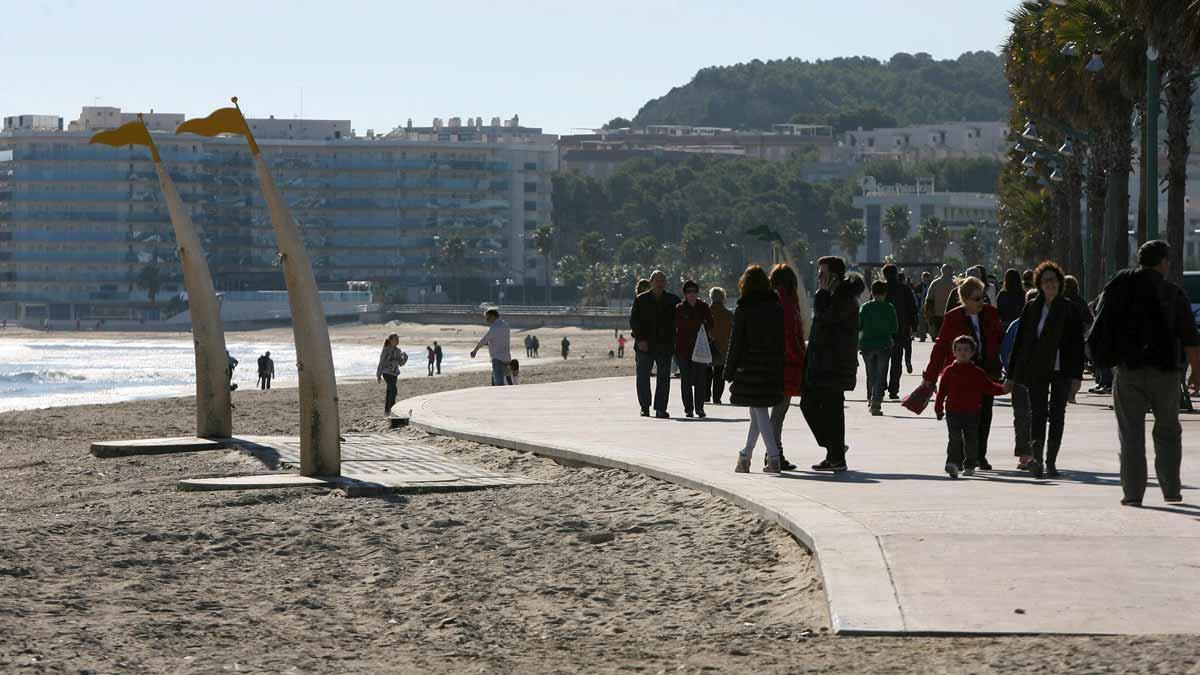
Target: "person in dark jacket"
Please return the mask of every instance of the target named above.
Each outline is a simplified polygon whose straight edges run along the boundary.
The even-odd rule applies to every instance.
[[[769,278],[771,286],[779,298],[784,315],[785,358],[784,375],[784,395],[780,402],[771,409],[771,420],[780,457],[780,468],[785,471],[795,470],[796,466],[786,460],[783,450],[782,435],[783,425],[793,397],[799,397],[803,390],[805,350],[805,339],[799,299],[799,278],[788,264],[777,264],[772,268]]]
[[[884,279],[887,285],[886,299],[896,310],[899,328],[893,339],[892,348],[889,363],[888,388],[889,398],[895,400],[899,398],[899,390],[906,345],[910,344],[917,322],[917,312],[915,300],[911,290],[899,277],[899,270],[895,264],[889,263],[882,268]]]
[[[1077,304],[1063,295],[1064,275],[1055,263],[1046,261],[1035,269],[1036,298],[1024,306],[1013,347],[1006,369],[1011,380],[1026,386],[1029,396],[1031,419],[1030,440],[1033,458],[1027,469],[1037,477],[1058,476],[1056,462],[1063,435],[1067,402],[1081,387],[1084,364],[1084,332],[1082,316]]]
[[[844,392],[853,390],[856,386],[858,362],[858,284],[847,283],[845,262],[841,257],[827,256],[818,260],[818,279],[820,287],[814,298],[812,327],[805,359],[804,391],[801,403],[801,409],[818,445],[826,449],[826,459],[813,466],[813,470],[840,472],[847,470],[845,436]]]
[[[713,354],[714,360],[711,370],[712,387],[711,392],[713,403],[720,405],[725,388],[725,381],[723,375],[725,356],[732,330],[732,312],[725,306],[726,294],[725,290],[719,287],[710,288],[710,311],[713,321],[712,337],[718,350]]]
[[[650,276],[651,290],[638,295],[633,304],[630,316],[631,333],[635,342],[637,395],[643,417],[649,416],[651,401],[650,373],[653,368],[657,370],[657,381],[653,396],[653,405],[656,418],[666,419],[670,417],[667,411],[670,386],[672,356],[675,350],[675,334],[674,311],[680,301],[679,297],[666,291],[667,278],[664,272],[657,270]]]
[[[784,312],[763,268],[752,264],[744,272],[739,282],[740,297],[737,303],[724,374],[730,384],[730,401],[732,405],[748,407],[750,411],[750,423],[746,446],[740,451],[735,471],[748,474],[757,440],[761,437],[766,448],[767,460],[764,472],[777,474],[781,472],[779,450],[770,416],[770,409],[784,399],[785,336]]]
[[[675,307],[675,357],[680,369],[680,381],[681,395],[686,417],[690,418],[694,415],[705,419],[704,403],[708,386],[707,372],[710,364],[694,362],[692,358],[701,326],[704,327],[706,341],[713,331],[713,317],[707,304],[698,298],[699,292],[698,284],[692,280],[687,280],[683,285],[684,300]]]
[[[986,294],[982,280],[974,275],[961,280],[954,294],[961,298],[961,305],[947,312],[933,347],[929,363],[923,374],[924,383],[933,390],[941,372],[954,361],[952,346],[955,339],[963,334],[974,337],[978,347],[973,356],[974,362],[995,380],[999,380],[1001,373],[1000,350],[1005,330],[995,307],[986,303]],[[980,409],[978,450],[980,470],[991,470],[992,466],[987,460],[988,441],[993,412],[994,397],[985,395]]]
[[[1011,323],[1019,318],[1025,305],[1026,290],[1023,285],[1020,273],[1016,269],[1009,268],[1005,274],[1003,288],[998,294],[996,305],[1001,317],[1002,322],[1006,329]]]

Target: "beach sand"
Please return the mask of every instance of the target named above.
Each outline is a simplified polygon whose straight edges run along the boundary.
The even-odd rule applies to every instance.
[[[157,672],[655,672],[1112,672],[1195,673],[1200,656],[1196,639],[1174,637],[862,638],[830,636],[815,560],[784,531],[716,498],[623,471],[570,468],[531,455],[404,431],[405,435],[430,440],[461,461],[540,478],[545,485],[481,491],[350,499],[327,489],[182,494],[174,490],[178,478],[263,472],[259,462],[231,451],[99,460],[86,453],[92,440],[192,433],[192,400],[185,398],[0,414],[0,637],[0,672],[60,673]],[[237,392],[236,432],[296,434],[295,389]],[[544,353],[523,370],[526,383],[632,374],[632,359],[582,358],[565,363]],[[344,384],[340,389],[344,431],[381,431],[382,388],[373,383]],[[402,381],[401,397],[482,384],[486,373],[467,373]],[[580,349],[602,354],[606,338],[578,331]],[[376,339],[381,328],[363,327],[362,339]],[[964,570],[961,583],[988,583]],[[1037,593],[1037,570],[1030,570],[1030,593]]]

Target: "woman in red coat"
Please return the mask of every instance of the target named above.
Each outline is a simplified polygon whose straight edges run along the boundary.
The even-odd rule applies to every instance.
[[[972,336],[980,346],[975,355],[975,362],[994,380],[998,381],[1001,373],[1000,348],[1005,330],[997,308],[984,302],[985,291],[982,281],[974,277],[967,277],[958,284],[958,291],[961,304],[947,313],[933,347],[929,364],[923,374],[924,383],[934,389],[942,371],[954,361],[952,346],[955,339],[962,335]],[[993,412],[993,396],[984,396],[979,419],[978,468],[983,471],[992,469],[986,458],[987,444]]]
[[[699,287],[694,280],[686,280],[683,286],[684,300],[677,305],[674,313],[675,321],[676,359],[680,372],[680,389],[686,417],[692,418],[694,414],[700,418],[707,418],[704,410],[705,396],[708,386],[707,376],[709,364],[694,362],[692,358],[701,326],[705,328],[705,335],[710,336],[713,329],[713,319],[708,305],[703,301],[698,299]]]
[[[784,398],[771,409],[771,419],[780,453],[781,470],[790,471],[795,469],[795,465],[787,462],[783,454],[782,429],[792,398],[800,396],[802,392],[805,363],[805,338],[798,294],[798,278],[793,270],[786,264],[776,264],[770,274],[770,281],[773,289],[778,294],[784,313],[785,346],[784,387]]]

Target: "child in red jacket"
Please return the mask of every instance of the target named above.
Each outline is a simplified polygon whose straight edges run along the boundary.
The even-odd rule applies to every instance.
[[[946,367],[942,373],[935,404],[935,411],[939,420],[945,415],[949,436],[945,469],[951,478],[957,478],[961,470],[963,475],[972,476],[978,463],[978,434],[979,418],[984,396],[996,396],[1008,393],[1011,389],[1011,384],[1000,385],[991,380],[982,368],[972,362],[976,349],[976,339],[963,334],[953,341],[954,363]]]

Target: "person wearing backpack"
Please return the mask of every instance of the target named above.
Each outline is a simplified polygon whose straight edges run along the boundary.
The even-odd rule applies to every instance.
[[[1192,392],[1200,392],[1200,339],[1186,294],[1180,287],[1165,280],[1170,268],[1170,245],[1161,239],[1144,243],[1138,252],[1138,269],[1118,272],[1105,288],[1087,345],[1097,366],[1114,368],[1113,397],[1120,444],[1120,470],[1123,493],[1121,505],[1141,507],[1148,476],[1145,448],[1145,414],[1148,409],[1154,416],[1153,434],[1157,478],[1167,503],[1182,502],[1180,471],[1182,451],[1182,430],[1179,420],[1179,402],[1180,354],[1182,349],[1192,370],[1189,382]]]

